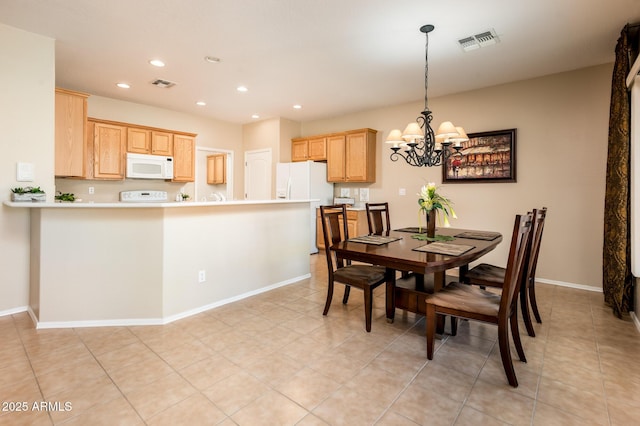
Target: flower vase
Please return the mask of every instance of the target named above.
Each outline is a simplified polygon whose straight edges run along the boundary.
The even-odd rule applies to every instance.
[[[433,209],[426,213],[427,227],[426,225],[427,231],[426,231],[428,239],[429,238],[434,238],[435,236],[436,218],[436,211],[437,210]]]

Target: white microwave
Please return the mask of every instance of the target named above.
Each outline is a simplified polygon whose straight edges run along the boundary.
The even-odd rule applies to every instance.
[[[127,155],[126,178],[154,179],[173,179],[173,157],[142,154],[128,153]]]

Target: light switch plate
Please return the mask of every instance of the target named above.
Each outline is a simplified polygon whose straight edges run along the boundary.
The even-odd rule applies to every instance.
[[[34,182],[34,165],[31,163],[18,162],[16,169],[16,180],[20,182]]]
[[[343,197],[350,197],[350,188],[341,188],[340,191],[340,196]]]

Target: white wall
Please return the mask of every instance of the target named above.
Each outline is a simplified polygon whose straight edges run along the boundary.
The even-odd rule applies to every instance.
[[[0,143],[0,200],[10,200],[10,188],[30,185],[39,186],[45,190],[49,200],[53,200],[54,186],[54,41],[50,39],[0,24],[0,78],[5,82],[0,97],[0,128],[2,132]],[[0,314],[22,310],[28,305],[29,277],[29,209],[17,209],[1,206],[0,211]],[[17,161],[33,163],[35,167],[35,182],[16,182],[16,165]]]
[[[517,128],[517,183],[450,184],[442,185],[440,191],[454,201],[459,219],[452,222],[454,227],[496,230],[508,235],[516,213],[543,206],[549,207],[537,274],[538,278],[601,289],[602,271],[603,218],[609,105],[612,65],[600,66],[433,99],[429,105],[434,113],[433,127],[437,128],[441,121],[449,120],[466,129],[467,133]],[[377,183],[341,186],[370,187],[370,201],[390,201],[392,226],[417,226],[417,194],[422,184],[431,181],[441,184],[441,167],[419,168],[410,166],[402,161],[393,162],[389,159],[390,149],[383,142],[391,129],[403,127],[424,109],[420,102],[368,111],[332,119],[303,123],[303,134],[307,136],[329,132],[368,127],[378,129]],[[508,244],[502,245],[482,260],[498,264],[506,263]],[[405,188],[407,196],[399,196],[399,188]]]

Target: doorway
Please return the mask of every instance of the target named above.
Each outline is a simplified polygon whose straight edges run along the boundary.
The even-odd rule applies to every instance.
[[[195,192],[195,201],[214,201],[219,197],[215,197],[214,194],[224,195],[226,200],[234,200],[233,166],[234,162],[234,152],[230,150],[212,148],[196,147],[196,169]],[[226,154],[226,176],[227,174],[226,184],[214,185],[207,184],[207,156],[217,153],[222,153]]]
[[[272,153],[271,149],[262,149],[262,150],[245,151],[245,199],[250,200],[267,200],[272,198]]]

